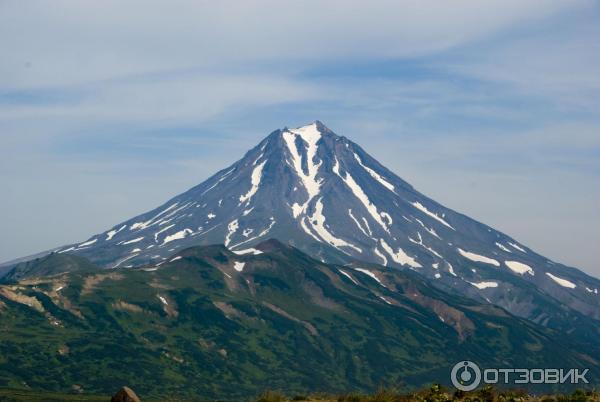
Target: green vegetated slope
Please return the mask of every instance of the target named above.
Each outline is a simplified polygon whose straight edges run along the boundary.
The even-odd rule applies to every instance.
[[[109,396],[85,395],[74,393],[64,393],[41,391],[37,391],[18,389],[0,389],[0,401],[3,402],[108,402],[112,398]]]
[[[488,367],[590,367],[590,378],[598,378],[597,351],[578,352],[568,338],[509,315],[501,309],[448,295],[427,285],[414,273],[365,264],[352,267],[323,264],[294,249],[272,240],[260,246],[263,254],[236,255],[222,246],[195,247],[181,251],[172,260],[157,267],[92,271],[86,269],[44,277],[32,276],[0,286],[0,387],[43,389],[53,391],[82,390],[106,395],[125,383],[144,396],[174,396],[214,399],[247,399],[266,389],[278,389],[287,393],[372,391],[381,386],[409,385],[414,387],[433,382],[449,382],[449,369],[459,360],[470,359]]]
[[[55,275],[67,272],[84,272],[97,271],[98,267],[91,263],[85,258],[75,255],[51,253],[52,254],[29,261],[19,263],[9,271],[7,275],[2,278],[3,281],[17,281],[24,278],[31,277],[43,277]]]

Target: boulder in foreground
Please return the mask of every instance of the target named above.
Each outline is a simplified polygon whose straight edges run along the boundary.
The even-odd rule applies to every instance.
[[[124,386],[112,397],[111,402],[141,402],[133,390],[125,386]]]

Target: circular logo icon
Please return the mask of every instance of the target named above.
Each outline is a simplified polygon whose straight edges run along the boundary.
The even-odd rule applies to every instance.
[[[472,391],[481,383],[481,371],[479,367],[476,363],[469,361],[461,361],[452,368],[451,377],[452,384],[458,389],[464,391]]]

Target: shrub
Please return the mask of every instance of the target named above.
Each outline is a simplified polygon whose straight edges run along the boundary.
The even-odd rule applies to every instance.
[[[285,402],[286,400],[285,396],[278,392],[274,391],[265,391],[257,400],[257,402]]]

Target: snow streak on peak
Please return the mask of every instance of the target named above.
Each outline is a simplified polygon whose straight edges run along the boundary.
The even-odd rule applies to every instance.
[[[317,129],[316,124],[310,125],[291,130],[284,131],[282,135],[291,156],[293,168],[300,179],[308,195],[307,199],[302,205],[296,203],[292,206],[295,219],[300,213],[305,212],[310,201],[319,193],[321,182],[316,179],[317,174],[322,162],[315,163],[314,161],[317,151],[317,144],[321,137],[321,133]],[[296,140],[298,135],[306,145],[306,159],[307,173],[303,168],[302,157],[303,153],[298,149]]]
[[[267,161],[266,160],[254,167],[251,177],[251,189],[245,194],[240,196],[239,199],[240,205],[244,203],[249,204],[252,198],[258,190],[261,181],[263,168]]]
[[[372,169],[364,165],[362,161],[359,156],[355,153],[354,152],[354,157],[361,167],[367,171],[371,176],[387,189],[396,194],[395,187],[375,171]]]
[[[391,224],[388,213],[383,212],[379,212],[376,205],[371,202],[368,196],[361,187],[354,179],[351,174],[346,171],[344,176],[340,173],[339,162],[336,157],[333,172],[341,178],[351,191],[355,197],[359,200],[371,216],[386,232],[390,232],[388,225]],[[383,218],[387,219],[386,223]]]
[[[321,133],[318,127],[317,121],[312,123],[298,128],[292,129],[288,129],[288,131],[294,134],[298,135],[305,141],[309,144],[316,144],[321,137]]]
[[[423,205],[419,202],[413,202],[412,205],[419,210],[434,219],[453,230],[455,230],[454,228],[438,215],[430,211]]]
[[[313,216],[310,217],[310,220],[314,229],[318,234],[319,236],[330,244],[337,248],[342,246],[349,247],[360,253],[362,253],[361,249],[347,242],[342,239],[337,238],[326,229],[325,222],[326,218],[323,214],[323,207],[322,200],[323,199],[319,198],[315,206],[315,210]]]

